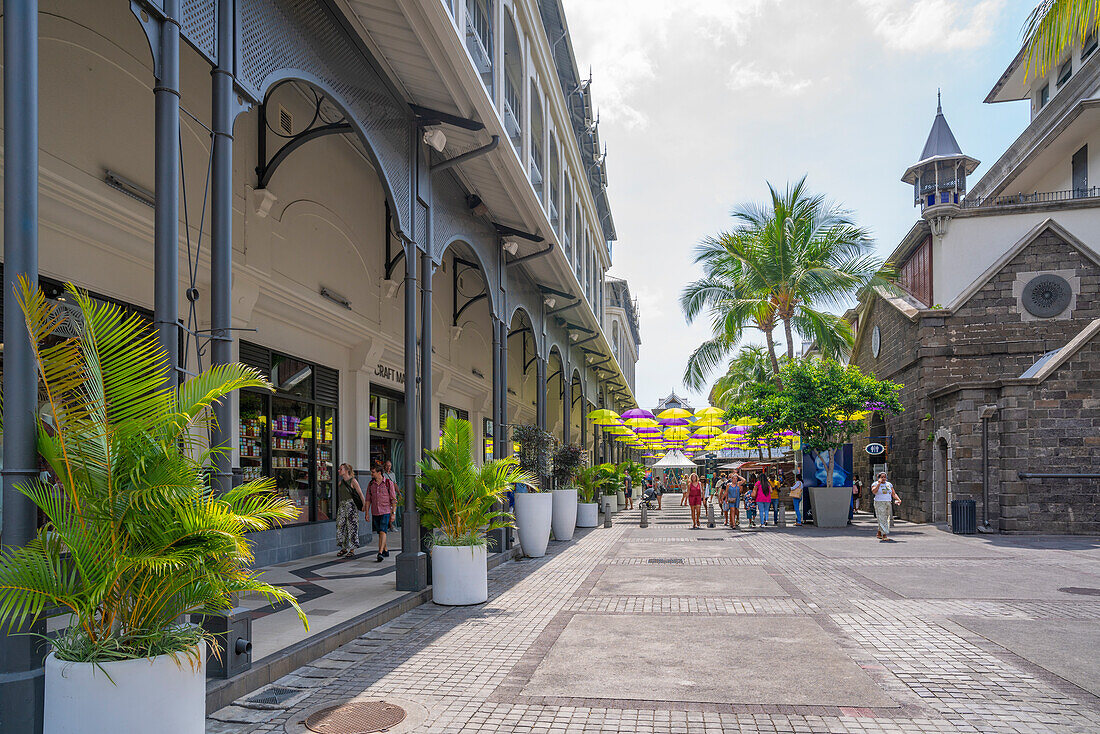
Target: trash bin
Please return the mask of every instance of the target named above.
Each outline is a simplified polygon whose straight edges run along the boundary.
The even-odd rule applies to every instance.
[[[976,501],[971,499],[951,500],[951,529],[954,534],[976,534],[977,530],[976,515]]]

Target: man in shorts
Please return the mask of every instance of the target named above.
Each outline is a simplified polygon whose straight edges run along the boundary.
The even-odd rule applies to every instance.
[[[387,537],[390,527],[396,513],[397,489],[395,483],[385,476],[381,466],[376,465],[371,470],[372,478],[367,488],[367,492],[370,502],[370,510],[372,517],[372,529],[378,536],[378,550],[376,562],[382,562],[384,558],[389,556]]]

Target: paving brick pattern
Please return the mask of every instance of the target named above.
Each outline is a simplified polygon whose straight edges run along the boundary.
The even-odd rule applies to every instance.
[[[731,542],[694,543],[713,547],[714,558],[684,558],[691,565],[761,565],[789,596],[741,598],[733,588],[728,595],[686,595],[598,596],[594,592],[603,569],[642,560],[615,556],[625,543],[686,541],[662,528],[637,529],[637,513],[622,512],[613,528],[580,531],[572,543],[552,543],[547,557],[504,564],[490,573],[490,602],[473,608],[419,607],[274,683],[302,691],[283,707],[263,707],[241,700],[210,717],[207,731],[219,734],[300,731],[304,712],[363,695],[417,702],[429,713],[415,731],[449,734],[460,732],[612,733],[825,732],[833,733],[1100,732],[1100,698],[955,623],[953,617],[1017,620],[1092,620],[1100,617],[1100,597],[1047,601],[1008,598],[989,600],[966,599],[965,588],[950,599],[905,598],[856,573],[861,565],[923,568],[932,573],[948,564],[1011,563],[1021,550],[1002,542],[994,553],[974,539],[961,547],[967,559],[944,559],[943,531],[915,525],[898,531],[912,557],[878,557],[870,523],[863,520],[858,532],[845,536],[867,552],[840,559],[818,549],[829,535],[809,528],[773,528],[735,533],[723,528],[699,531]],[[686,615],[731,616],[757,615],[764,621],[812,619],[896,706],[867,708],[820,705],[771,705],[766,703],[666,701],[657,696],[626,700],[603,699],[597,689],[588,697],[566,697],[553,690],[530,691],[524,688],[570,619],[577,614],[668,616],[670,625]],[[1059,567],[1094,576],[1100,588],[1100,554],[1026,549],[1027,561],[1056,573]],[[685,515],[681,507],[662,510],[665,521]],[[593,640],[591,655],[600,655],[599,640]],[[729,556],[732,541],[739,544],[738,555]]]

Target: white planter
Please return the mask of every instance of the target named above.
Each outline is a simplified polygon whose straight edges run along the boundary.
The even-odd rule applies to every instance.
[[[817,527],[830,528],[846,526],[852,493],[852,487],[810,487],[814,523]]]
[[[617,492],[617,504],[618,510],[623,510],[626,506],[626,498],[624,489]]]
[[[618,512],[617,495],[613,494],[609,495],[606,494],[601,496],[601,507],[605,512],[608,508],[613,513]]]
[[[545,555],[551,529],[553,509],[553,498],[551,493],[518,492],[514,495],[516,524],[523,553],[529,557],[541,557]]]
[[[563,541],[571,540],[574,534],[577,520],[577,489],[573,488],[552,490],[552,528],[554,540]]]
[[[474,546],[441,546],[437,545],[432,547],[432,596],[434,603],[442,605],[466,605],[482,603],[488,599],[487,578],[487,549],[486,545]]]
[[[205,730],[206,706],[206,678],[205,671],[206,643],[198,645],[198,664],[181,654],[178,660],[169,655],[99,664],[60,661],[50,652],[45,661],[44,734],[118,734],[122,732],[157,732],[161,734],[203,734]]]
[[[599,505],[595,502],[591,503],[577,503],[577,513],[576,526],[586,528],[593,527],[597,527],[599,523],[598,512],[599,514]]]

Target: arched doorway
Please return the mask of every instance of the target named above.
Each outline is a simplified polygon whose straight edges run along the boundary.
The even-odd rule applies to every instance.
[[[950,496],[951,492],[950,471],[950,455],[949,444],[945,436],[941,436],[935,441],[933,475],[933,522],[948,522],[950,518]]]

